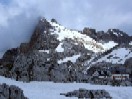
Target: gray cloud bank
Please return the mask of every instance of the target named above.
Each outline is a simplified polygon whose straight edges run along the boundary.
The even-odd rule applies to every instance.
[[[130,0],[80,0],[9,0],[11,1],[7,3],[0,3],[0,53],[4,52],[5,50],[13,47],[17,47],[22,42],[27,42],[29,39],[33,31],[35,26],[37,23],[38,17],[43,16],[47,18],[48,19],[54,18],[58,20],[59,22],[60,23],[69,28],[79,29],[83,29],[83,27],[90,27],[94,28],[98,30],[105,30],[105,31],[109,28],[118,28],[126,32],[130,35],[132,35],[132,6],[132,1]]]

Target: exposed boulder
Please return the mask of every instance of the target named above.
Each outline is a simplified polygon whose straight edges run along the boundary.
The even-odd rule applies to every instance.
[[[51,23],[52,22],[58,23],[56,19],[51,19]]]
[[[13,85],[9,86],[5,84],[1,84],[3,85],[0,85],[0,99],[29,99],[25,97],[22,90],[19,88]]]
[[[89,99],[112,99],[112,98],[108,92],[104,90],[89,90],[80,88],[79,90],[75,90],[71,92],[66,93],[62,93],[59,95],[65,95],[67,97],[78,97],[80,99],[86,98]]]
[[[82,32],[82,33],[87,35],[91,37],[96,40],[97,38],[97,34],[95,29],[85,28],[87,27],[85,27]]]

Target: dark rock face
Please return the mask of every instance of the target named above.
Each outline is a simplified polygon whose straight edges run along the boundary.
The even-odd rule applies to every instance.
[[[37,49],[35,50],[40,49],[44,46],[44,42],[46,42],[41,40],[43,39],[44,41],[45,38],[50,40],[52,40],[46,37],[42,36],[42,35],[44,31],[47,35],[49,33],[49,29],[52,29],[52,27],[48,21],[44,18],[43,18],[39,21],[38,25],[37,25],[35,30],[32,36],[31,37],[30,42],[26,44],[27,43],[21,44],[20,48],[20,52],[22,53],[26,53],[31,51],[32,50]],[[40,45],[37,45],[38,44]]]
[[[96,36],[97,38],[97,34],[95,29],[84,28],[82,33],[90,36],[95,39],[97,39]]]
[[[87,35],[91,37],[97,41],[99,41],[103,40],[104,42],[113,41],[114,41],[120,44],[125,43],[130,43],[128,42],[132,41],[132,38],[122,31],[121,31],[118,29],[109,29],[106,33],[103,31],[98,31],[97,33],[95,29],[84,28],[82,33]]]
[[[112,99],[112,98],[108,92],[104,90],[88,90],[80,88],[79,90],[75,90],[71,92],[66,93],[62,93],[59,95],[65,95],[67,97],[78,97],[80,99],[86,98],[89,99]]]
[[[0,65],[4,64],[3,63],[3,59],[0,59]]]
[[[0,99],[29,99],[25,97],[22,90],[19,88],[13,85],[9,86],[5,84],[1,84],[3,85],[0,85]]]
[[[132,82],[132,56],[131,58],[126,60],[124,65],[127,69],[127,72],[129,72],[131,80]]]
[[[55,20],[57,19],[51,19],[51,22],[59,23]]]
[[[3,59],[3,63],[5,59],[6,63],[8,62],[9,63],[13,63],[15,59],[15,58],[18,54],[18,48],[12,48],[14,49],[7,50],[3,56],[2,61]]]
[[[7,77],[11,77],[9,75],[11,74],[9,73],[10,71],[13,67],[14,62],[18,54],[19,53],[18,48],[14,48],[10,50],[7,50],[3,56],[3,57],[0,61],[0,75],[6,76]]]
[[[132,56],[131,58],[126,60],[125,62],[125,66],[131,68],[132,68]]]
[[[21,43],[19,50],[20,50],[20,53],[27,53],[29,49],[29,43]]]
[[[30,40],[29,44],[30,48],[34,49],[36,45],[36,43],[40,43],[41,45],[42,41],[41,42],[42,39],[41,37],[44,31],[45,32],[48,34],[49,33],[49,29],[52,29],[52,27],[48,21],[44,18],[42,18],[39,22]],[[48,39],[48,38],[47,37],[47,39]]]
[[[121,44],[122,43],[128,43],[132,40],[130,36],[129,36],[125,33],[124,32],[119,30],[120,29],[110,29],[106,32],[109,33],[112,38],[112,40]]]

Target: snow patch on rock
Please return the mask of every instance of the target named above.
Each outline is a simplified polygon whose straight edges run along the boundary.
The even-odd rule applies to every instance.
[[[45,52],[49,54],[49,50],[39,50],[39,52],[43,52],[41,53]]]
[[[60,43],[56,49],[57,52],[64,52],[64,48],[62,47],[63,43]]]
[[[132,45],[132,41],[128,44],[131,45]]]
[[[115,47],[113,46],[119,45],[113,41],[109,41],[108,43],[105,43],[102,45],[104,49],[109,50],[109,49]]]
[[[81,56],[79,55],[74,55],[71,57],[67,57],[63,59],[58,61],[59,64],[70,61],[74,63],[76,62],[76,60]]]

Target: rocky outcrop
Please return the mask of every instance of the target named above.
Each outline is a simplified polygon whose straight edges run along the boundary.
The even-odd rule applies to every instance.
[[[18,48],[13,48],[11,49],[6,51],[2,58],[4,64],[5,61],[6,63],[11,64],[13,63],[15,59],[18,54]]]
[[[14,66],[11,71],[12,78],[16,79],[17,80],[29,82],[30,81],[46,81],[63,82],[71,82],[75,81],[80,82],[83,80],[89,79],[88,78],[87,76],[87,79],[83,73],[82,74],[82,69],[81,64],[73,64],[73,63],[69,61],[70,62],[61,63],[63,64],[58,64],[56,58],[53,58],[56,56],[52,54],[52,56],[51,56],[45,52],[46,53],[40,53],[39,51],[35,51],[31,53],[27,55],[27,56],[23,54],[19,55],[14,63]]]
[[[129,75],[131,79],[132,82],[132,56],[131,58],[126,60],[124,65],[127,69],[127,72],[131,75]]]
[[[19,88],[13,85],[9,86],[5,84],[1,84],[3,85],[0,85],[0,99],[29,99],[25,97],[22,90]]]
[[[34,50],[41,49],[49,49],[52,45],[54,48],[55,44],[57,46],[55,43],[58,41],[52,36],[47,34],[51,33],[48,31],[53,28],[50,24],[45,18],[41,18],[38,24],[35,29],[33,34],[30,39],[30,42],[28,43],[22,43],[20,46],[20,53],[26,53],[30,52]],[[45,31],[45,36],[44,34]]]
[[[112,99],[112,98],[108,92],[104,90],[89,90],[80,88],[79,90],[75,90],[71,92],[66,93],[62,93],[59,95],[65,95],[65,97],[78,97],[80,99],[85,99],[83,98],[92,99]]]
[[[110,29],[106,32],[102,31],[97,31],[97,33],[95,29],[85,28],[84,28],[82,33],[87,35],[91,37],[97,41],[101,42],[104,41],[102,42],[114,41],[120,44],[124,43],[128,44],[131,40],[132,42],[132,38],[125,33],[126,32],[121,31],[118,29]]]
[[[128,43],[132,40],[130,36],[129,36],[124,32],[118,29],[110,29],[106,32],[109,33],[112,38],[112,40],[118,42],[120,44],[124,43]]]
[[[87,35],[91,37],[96,40],[97,40],[97,34],[95,29],[85,28],[84,28],[82,32],[82,33]]]
[[[131,58],[126,60],[124,65],[127,67],[132,68],[132,56]]]
[[[17,48],[12,48],[14,49],[7,50],[3,56],[3,57],[0,61],[0,75],[7,77],[10,77],[10,72],[13,67],[14,62],[19,52],[19,49]]]
[[[31,49],[39,49],[44,46],[42,43],[43,42],[44,43],[45,40],[46,42],[45,38],[47,39],[49,39],[41,35],[45,33],[44,32],[47,34],[49,34],[49,29],[52,29],[53,28],[50,24],[45,18],[41,18],[32,36],[30,40],[29,45]],[[42,41],[43,39],[44,41]],[[38,45],[39,44],[41,45]]]

